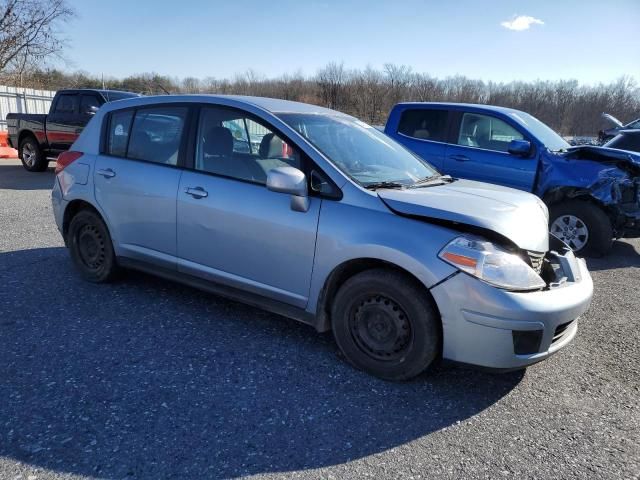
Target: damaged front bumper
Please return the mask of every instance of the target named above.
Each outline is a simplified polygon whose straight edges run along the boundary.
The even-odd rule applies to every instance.
[[[614,210],[617,220],[614,224],[614,233],[617,238],[634,238],[640,236],[640,178],[635,178],[632,185],[629,185],[622,193],[620,203],[610,207]]]
[[[548,284],[544,290],[532,292],[512,292],[493,287],[482,281],[463,273],[457,274],[431,290],[441,313],[443,328],[443,359],[501,370],[522,368],[545,359],[571,342],[577,331],[577,320],[589,307],[593,291],[593,284],[584,260],[576,258],[568,248],[561,251],[549,251],[545,257],[544,276]]]

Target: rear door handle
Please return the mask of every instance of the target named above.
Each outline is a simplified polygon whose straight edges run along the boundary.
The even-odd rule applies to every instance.
[[[460,162],[465,162],[470,160],[469,157],[468,157],[464,155],[450,155],[449,158]]]
[[[208,196],[208,192],[201,187],[189,187],[185,188],[185,193],[192,196],[194,198],[198,199],[205,198]]]
[[[109,168],[105,169],[101,169],[97,171],[97,173],[105,178],[112,178],[116,176],[116,172],[111,169],[112,168]]]

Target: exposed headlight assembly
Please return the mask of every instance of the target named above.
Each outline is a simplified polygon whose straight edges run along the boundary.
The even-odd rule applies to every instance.
[[[469,235],[463,235],[454,239],[440,251],[439,257],[446,262],[466,273],[499,288],[514,291],[524,291],[541,289],[546,286],[545,281],[520,257],[481,237]]]

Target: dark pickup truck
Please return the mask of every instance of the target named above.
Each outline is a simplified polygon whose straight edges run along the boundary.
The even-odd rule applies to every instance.
[[[61,90],[57,92],[51,104],[49,114],[36,114],[8,113],[7,119],[9,138],[9,144],[18,150],[18,154],[25,169],[32,172],[39,172],[47,169],[49,161],[54,161],[60,152],[68,150],[86,125],[100,107],[107,102],[139,96],[138,94],[122,91],[80,89],[76,90]]]

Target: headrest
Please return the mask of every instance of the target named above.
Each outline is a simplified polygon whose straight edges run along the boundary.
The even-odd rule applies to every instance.
[[[268,133],[262,138],[259,149],[258,153],[261,158],[277,158],[283,156],[283,141],[277,136],[273,133]]]
[[[430,138],[430,134],[429,130],[425,129],[418,129],[414,131],[413,137],[421,139],[428,139]]]
[[[233,152],[233,136],[230,129],[223,127],[213,127],[207,131],[203,138],[204,146],[204,154],[211,156],[230,156]]]

